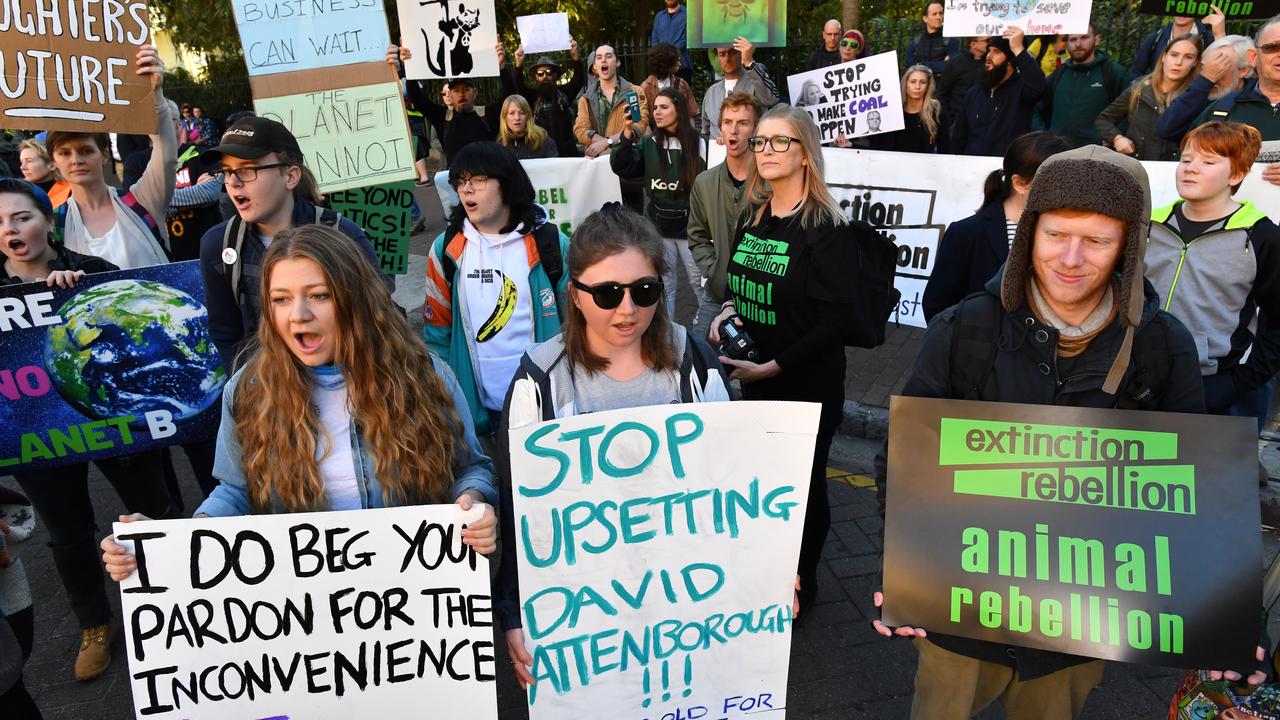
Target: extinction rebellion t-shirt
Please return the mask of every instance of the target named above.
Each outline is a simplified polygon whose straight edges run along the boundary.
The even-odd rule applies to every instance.
[[[775,359],[784,371],[769,380],[796,389],[801,397],[809,394],[806,389],[824,388],[843,381],[845,360],[842,338],[822,323],[822,312],[842,304],[856,303],[851,281],[858,264],[856,241],[844,227],[823,224],[807,229],[801,227],[800,212],[778,219],[767,211],[761,222],[747,225],[739,231],[727,269],[727,291],[744,323],[744,327],[761,352],[761,362]]]

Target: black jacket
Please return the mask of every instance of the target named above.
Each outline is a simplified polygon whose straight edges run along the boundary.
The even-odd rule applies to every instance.
[[[476,105],[474,112],[457,112],[431,99],[419,80],[406,80],[405,86],[410,102],[439,133],[447,163],[465,146],[475,142],[496,141],[502,103],[504,98],[485,106]]]
[[[1009,243],[1002,202],[993,202],[967,218],[951,223],[942,237],[934,269],[927,283],[923,298],[923,311],[927,321],[971,294],[982,289],[999,270],[1008,257]]]
[[[585,65],[580,61],[574,61],[572,77],[565,83],[557,86],[553,93],[540,93],[539,85],[528,86],[521,68],[503,69],[501,76],[505,96],[516,94],[523,96],[530,105],[537,124],[544,128],[555,142],[559,157],[582,157],[572,130],[576,116],[576,98],[582,91],[588,76]]]
[[[82,271],[88,274],[117,271],[121,269],[100,257],[78,253],[67,249],[62,244],[51,244],[57,256],[49,263],[50,270],[59,271],[65,270]],[[0,286],[24,284],[26,281],[16,276],[10,276],[4,269],[4,262],[0,259]]]
[[[1025,303],[1013,312],[1002,311],[999,343],[991,371],[979,398],[984,401],[1101,408],[1116,407],[1118,397],[1102,392],[1103,383],[1126,333],[1117,321],[1101,332],[1082,354],[1072,359],[1071,375],[1061,378],[1057,377],[1057,330],[1038,323]],[[1204,413],[1204,399],[1197,352],[1191,335],[1176,318],[1158,309],[1159,301],[1150,283],[1145,283],[1145,307],[1134,343],[1135,348],[1152,341],[1145,333],[1162,333],[1168,352],[1168,377],[1163,387],[1153,387],[1153,410]],[[952,399],[951,364],[965,359],[952,357],[953,337],[958,324],[956,307],[939,315],[930,325],[902,392],[905,396]],[[930,631],[929,640],[950,652],[1015,668],[1020,681],[1028,681],[1093,659],[1084,657],[945,635]],[[877,491],[883,517],[887,448],[875,460]],[[997,274],[984,288],[999,303],[1001,275]],[[1137,367],[1134,357],[1121,384],[1121,395]]]
[[[953,57],[946,62],[939,80],[936,95],[942,104],[944,115],[951,121],[962,112],[966,93],[973,86],[979,82],[985,65],[985,59],[976,59],[967,51]]]
[[[979,84],[970,87],[965,96],[962,111],[956,118],[952,133],[952,148],[954,153],[972,155],[1003,156],[1013,139],[1031,130],[1032,116],[1037,104],[1047,91],[1047,81],[1037,61],[1025,50],[1013,59],[1016,73],[992,92]]]

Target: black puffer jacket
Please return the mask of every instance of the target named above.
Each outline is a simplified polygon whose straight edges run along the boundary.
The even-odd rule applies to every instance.
[[[1118,321],[1102,331],[1079,357],[1072,358],[1070,376],[1059,377],[1056,353],[1058,331],[1037,321],[1025,303],[1012,312],[1000,311],[1001,321],[998,345],[992,368],[978,399],[985,401],[1101,408],[1116,407],[1133,385],[1129,379],[1141,371],[1139,348],[1163,341],[1168,353],[1168,377],[1161,387],[1150,387],[1154,395],[1142,406],[1157,411],[1204,413],[1204,398],[1197,352],[1192,336],[1176,318],[1159,309],[1159,299],[1150,283],[1144,283],[1144,306],[1134,343],[1135,349],[1117,395],[1106,394],[1101,387],[1124,338],[1124,330]],[[965,362],[967,358],[952,358],[953,335],[957,330],[958,304],[940,314],[931,322],[901,395],[931,398],[959,398],[950,385],[952,362]],[[1016,668],[1019,680],[1026,681],[1092,660],[1084,657],[957,637],[930,632],[929,641],[953,653]],[[874,462],[882,518],[884,511],[886,456],[883,451]],[[1003,269],[984,288],[991,297],[975,296],[963,302],[985,301],[999,304]],[[1121,407],[1134,407],[1133,403],[1120,402]]]

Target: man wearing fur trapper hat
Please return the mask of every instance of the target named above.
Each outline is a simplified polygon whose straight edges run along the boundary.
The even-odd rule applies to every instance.
[[[1005,265],[988,283],[984,294],[975,294],[937,316],[930,325],[902,394],[909,396],[1088,407],[1137,409],[1199,413],[1205,411],[1197,351],[1190,333],[1174,317],[1160,310],[1156,293],[1143,277],[1143,257],[1151,208],[1147,175],[1138,161],[1101,146],[1088,146],[1050,156],[1036,174]],[[1102,679],[1103,661],[1041,650],[942,635],[910,627],[889,628],[877,619],[873,624],[882,635],[914,637],[919,656],[911,718],[934,720],[966,720],[999,698],[1009,720],[1077,718],[1091,689]],[[885,454],[875,461],[883,517]],[[874,594],[877,608],[884,601],[881,593]]]

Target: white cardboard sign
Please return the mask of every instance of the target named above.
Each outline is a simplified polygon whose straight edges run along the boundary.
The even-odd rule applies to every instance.
[[[525,54],[529,54],[569,49],[571,39],[567,13],[547,13],[517,17],[517,26]]]
[[[500,74],[496,50],[498,40],[497,23],[493,0],[410,0],[397,3],[402,42],[411,52],[411,57],[404,62],[406,79],[428,79],[496,76]]]
[[[121,583],[124,624],[135,710],[139,719],[269,718],[273,720],[328,717],[394,718],[429,701],[433,717],[497,718],[493,637],[488,564],[460,541],[461,524],[479,519],[479,507],[464,513],[455,504],[385,509],[142,522],[114,525],[115,536],[135,551],[140,569]]]
[[[785,713],[794,581],[819,414],[816,403],[739,402],[656,406],[588,414],[511,429],[510,438],[514,523],[521,592],[521,615],[536,684],[529,694],[530,720],[597,717],[626,718],[706,718],[783,720]]]
[[[1027,36],[1042,35],[1078,34],[1087,32],[1091,12],[1092,0],[947,0],[944,10],[943,36],[949,37],[998,36],[1007,28],[1014,27],[1022,29]]]
[[[795,105],[807,111],[819,128],[823,144],[833,144],[841,133],[848,139],[904,129],[902,99],[896,52],[892,51],[841,64],[788,76],[789,93]]]

